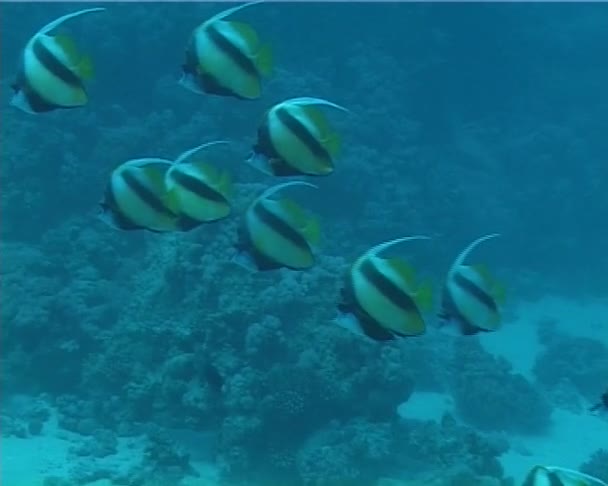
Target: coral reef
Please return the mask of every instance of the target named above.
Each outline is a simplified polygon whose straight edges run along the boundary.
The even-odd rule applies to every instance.
[[[450,368],[452,375],[450,386],[459,415],[467,422],[484,430],[498,430],[531,433],[542,432],[550,424],[551,406],[543,394],[521,375],[514,373],[510,364],[505,360],[494,356],[484,350],[477,340],[468,340],[455,347]]]
[[[578,469],[583,472],[599,479],[605,482],[608,482],[608,449],[597,449],[584,463],[580,465]]]
[[[558,392],[565,387],[573,388],[581,395],[591,402],[595,402],[605,386],[606,372],[608,368],[608,347],[601,342],[590,338],[569,335],[560,332],[550,323],[546,323],[539,328],[539,339],[545,347],[536,360],[534,367],[534,372],[539,383],[543,386],[557,394],[557,398],[562,395]]]

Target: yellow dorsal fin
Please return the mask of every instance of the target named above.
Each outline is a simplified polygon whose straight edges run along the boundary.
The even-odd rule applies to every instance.
[[[320,229],[318,221],[312,216],[308,214],[296,203],[290,199],[284,198],[278,202],[282,212],[293,227],[302,233],[308,242],[312,245],[314,245],[318,243],[320,239]]]
[[[279,206],[281,210],[285,216],[295,228],[300,229],[304,228],[306,226],[308,217],[304,210],[295,202],[290,199],[284,198],[277,201]]]
[[[483,264],[476,264],[468,266],[473,270],[481,277],[485,284],[489,287],[491,286],[493,282],[493,278],[486,266]]]
[[[211,186],[216,186],[219,182],[221,175],[219,170],[214,166],[204,161],[193,161],[189,164],[195,168],[198,173],[200,173],[205,182]]]
[[[94,73],[92,60],[89,56],[85,56],[79,53],[78,49],[74,41],[69,35],[59,34],[53,38],[56,43],[63,51],[69,63],[69,68],[73,70],[79,77],[85,80],[88,80],[92,78]]]
[[[433,290],[431,282],[424,282],[418,289],[415,294],[414,299],[421,311],[427,312],[433,309]]]
[[[307,105],[307,106],[298,107],[304,114],[313,124],[317,129],[322,138],[326,138],[332,131],[329,123],[327,119],[323,113],[317,108],[315,106]]]
[[[71,64],[76,65],[80,59],[80,56],[75,42],[72,37],[66,34],[57,34],[54,38],[55,43],[61,48],[64,53]]]
[[[387,264],[396,272],[405,283],[408,291],[412,291],[415,285],[416,277],[414,269],[406,262],[404,260],[397,258],[386,259]]]
[[[272,73],[274,63],[272,50],[270,46],[266,44],[261,46],[256,53],[255,58],[256,65],[259,71],[262,76],[267,77]]]
[[[321,143],[332,157],[338,154],[341,145],[341,141],[339,135],[333,131],[326,117],[320,110],[313,106],[304,106],[302,109],[306,115],[317,129],[320,136],[320,141]]]
[[[259,38],[256,32],[249,24],[237,21],[226,21],[232,28],[242,39],[247,46],[249,52],[256,53],[259,49]]]

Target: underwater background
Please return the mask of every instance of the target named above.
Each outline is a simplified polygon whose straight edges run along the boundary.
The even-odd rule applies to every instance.
[[[586,411],[608,386],[608,226],[608,135],[608,4],[484,3],[264,3],[238,13],[273,47],[275,70],[257,101],[196,95],[177,85],[187,39],[196,26],[227,6],[223,3],[1,3],[0,109],[1,443],[1,484],[250,485],[501,484],[520,484],[529,467],[545,462],[582,470],[608,482],[608,421]],[[507,287],[502,330],[479,336],[455,336],[440,332],[429,314],[427,334],[387,343],[367,341],[333,324],[342,277],[352,260],[378,242],[406,235],[427,234],[432,240],[391,250],[408,258],[421,276],[432,279],[438,301],[443,279],[455,255],[473,239],[496,231],[502,236],[475,251]],[[320,96],[348,108],[349,114],[329,114],[343,141],[334,175],[314,179],[318,191],[294,190],[294,196],[319,218],[323,237],[313,269],[250,273],[231,263],[240,215],[255,195],[275,182],[244,163],[263,113],[278,101],[297,96]],[[233,175],[237,190],[234,216],[184,233],[121,232],[104,225],[96,216],[109,174],[120,163],[140,156],[174,156],[197,144],[219,139],[233,142],[218,158]],[[95,61],[95,77],[88,85],[90,101],[85,108],[29,116],[9,106],[10,88],[24,44],[39,27],[60,15],[90,6],[105,6],[106,12],[77,19],[64,26]]]

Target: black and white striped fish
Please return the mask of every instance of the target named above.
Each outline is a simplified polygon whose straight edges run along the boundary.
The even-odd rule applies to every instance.
[[[92,76],[92,64],[89,58],[78,53],[74,43],[69,37],[62,35],[50,36],[50,32],[69,19],[88,13],[103,11],[105,8],[90,8],[65,15],[44,26],[28,41],[23,51],[15,81],[11,84],[14,94],[9,104],[27,113],[34,114],[60,109],[83,107],[88,101],[88,96],[83,82]]]
[[[229,200],[232,192],[232,184],[230,174],[226,171],[221,171],[206,161],[199,159],[189,161],[197,152],[215,145],[229,143],[224,141],[213,141],[196,147],[181,154],[171,165],[165,176],[167,195],[174,209],[179,215],[181,229],[185,230],[193,228],[201,224],[215,221],[228,217],[231,212],[231,204]]]
[[[439,317],[446,323],[455,323],[461,334],[470,335],[485,332],[495,331],[499,329],[501,320],[499,307],[504,297],[504,290],[490,275],[482,265],[464,265],[464,261],[473,249],[482,242],[500,235],[490,234],[477,239],[473,242],[460,253],[450,268],[443,288],[442,307]]]
[[[346,328],[357,334],[379,341],[393,340],[399,337],[417,336],[425,333],[426,327],[422,312],[429,309],[432,301],[432,291],[429,285],[420,286],[416,284],[414,271],[405,261],[395,258],[388,259],[377,256],[378,253],[398,243],[429,238],[421,236],[412,236],[399,238],[377,245],[366,252],[354,262],[347,273],[342,291],[342,301],[338,307],[340,314],[336,319],[336,324]]]
[[[231,189],[230,176],[225,172],[221,172],[207,162],[198,160],[189,161],[196,153],[213,145],[227,143],[220,140],[200,145],[183,153],[174,161],[161,158],[145,158],[128,161],[122,164],[112,172],[101,206],[103,210],[100,218],[115,228],[126,230],[145,229],[156,232],[177,231],[187,231],[206,223],[227,217],[232,210],[228,199]]]
[[[245,214],[239,232],[239,240],[236,247],[238,253],[232,261],[250,270],[257,271],[274,270],[280,268],[287,268],[295,270],[302,270],[312,267],[315,262],[313,248],[318,242],[320,233],[318,221],[294,202],[286,199],[275,200],[270,198],[276,192],[289,186],[300,185],[317,188],[313,185],[302,181],[294,181],[270,187],[252,202]]]
[[[260,2],[255,1],[220,12],[197,27],[192,34],[186,50],[186,59],[182,67],[181,85],[193,92],[235,97],[241,99],[258,99],[261,95],[263,78],[269,76],[272,70],[272,55],[270,47],[261,43],[255,30],[247,23],[223,20],[237,11]]]
[[[607,483],[597,478],[579,471],[553,466],[541,466],[537,465],[529,472],[522,486],[608,486]]]
[[[286,100],[272,107],[265,115],[258,129],[257,142],[247,160],[249,164],[268,175],[279,176],[309,175],[320,176],[331,174],[334,170],[334,159],[339,151],[340,141],[338,134],[334,132],[324,115],[317,107],[325,105],[348,113],[346,108],[326,100],[309,97],[300,97]]]
[[[103,200],[100,204],[102,211],[99,216],[101,220],[115,228],[123,230],[139,230],[143,229],[155,232],[162,232],[175,231],[179,229],[179,215],[170,200],[166,189],[165,176],[171,165],[166,159],[156,158],[142,158],[128,161],[122,164],[113,171],[107,184]]]

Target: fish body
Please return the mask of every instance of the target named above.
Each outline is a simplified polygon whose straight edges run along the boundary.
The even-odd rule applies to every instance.
[[[198,94],[203,93],[247,99],[257,99],[262,95],[262,79],[270,75],[272,68],[272,55],[270,47],[261,43],[255,30],[247,23],[223,20],[228,16],[237,11],[259,2],[252,2],[228,9],[207,20],[195,29],[187,45],[185,62],[182,66],[181,85]]]
[[[377,341],[389,341],[401,337],[417,336],[425,333],[426,327],[422,312],[431,305],[431,286],[417,286],[412,268],[402,260],[394,258],[387,259],[377,256],[378,252],[399,242],[415,239],[426,239],[426,237],[404,237],[378,245],[359,257],[352,265],[346,275],[341,293],[343,299],[338,306],[339,315],[335,323],[356,333]]]
[[[166,173],[165,182],[169,198],[180,217],[180,227],[184,230],[190,229],[200,225],[222,219],[230,215],[231,207],[229,200],[232,190],[231,178],[228,172],[219,170],[207,162],[199,160],[193,161],[186,161],[199,151],[214,145],[228,143],[223,141],[216,141],[201,145],[185,152],[176,159]]]
[[[37,114],[59,109],[67,109],[81,107],[87,104],[88,96],[83,82],[92,76],[92,65],[89,58],[80,54],[74,43],[69,37],[61,35],[53,36],[48,33],[68,19],[87,13],[105,10],[101,8],[93,8],[79,11],[59,18],[45,26],[30,39],[23,50],[15,80],[11,86],[14,92],[10,102],[11,105],[29,114]]]
[[[279,176],[292,176],[299,175],[322,176],[331,174],[334,170],[334,159],[338,153],[340,145],[340,139],[330,126],[323,113],[319,110],[318,106],[329,106],[344,111],[348,111],[339,105],[319,98],[294,98],[275,105],[266,113],[258,129],[257,141],[247,161],[251,165],[268,175]]]
[[[529,472],[522,486],[608,486],[606,482],[594,477],[578,471],[559,467],[549,466],[541,466],[537,465]]]
[[[260,196],[254,200],[245,213],[242,224],[239,230],[239,240],[237,244],[238,254],[234,261],[252,270],[263,271],[287,268],[294,270],[304,270],[314,266],[315,258],[312,248],[319,240],[319,228],[317,220],[310,215],[305,213],[299,205],[287,199],[270,199],[270,195],[286,186],[299,184],[315,187],[311,184],[299,181],[292,182],[271,187]]]
[[[143,229],[155,232],[175,231],[179,229],[179,214],[169,199],[165,184],[165,176],[171,165],[170,161],[163,159],[146,158],[128,161],[118,167],[112,172],[104,194],[104,199],[100,204],[102,211],[100,218],[114,228],[124,230],[139,230]]]
[[[472,335],[481,332],[491,332],[499,329],[501,317],[499,307],[503,297],[503,291],[482,265],[464,265],[464,261],[473,248],[483,241],[498,236],[494,234],[485,236],[474,241],[459,255],[449,270],[442,292],[442,308],[439,316],[445,324],[455,324],[461,334]]]

